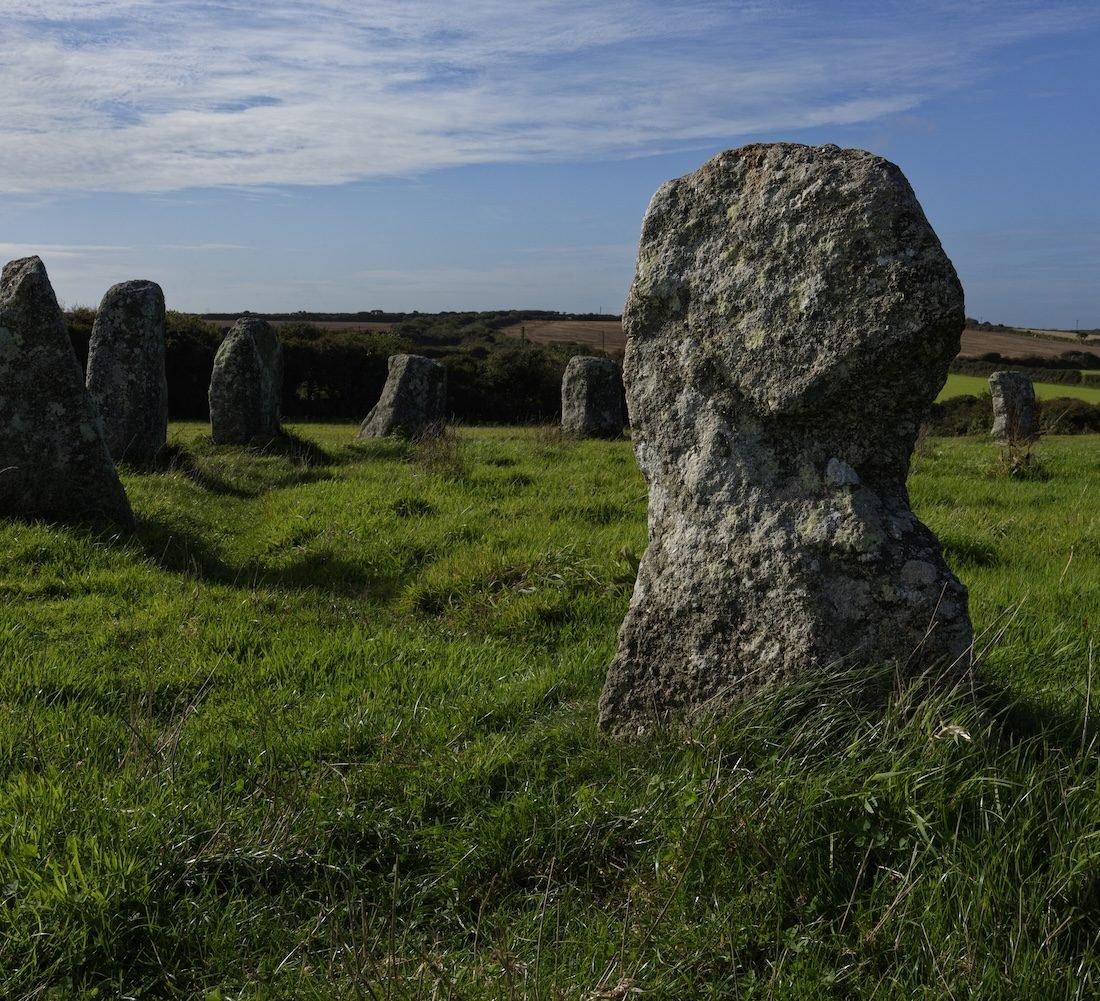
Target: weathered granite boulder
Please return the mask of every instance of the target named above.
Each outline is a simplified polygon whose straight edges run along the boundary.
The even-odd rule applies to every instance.
[[[617,366],[610,359],[575,356],[567,362],[562,381],[562,431],[580,436],[612,438],[620,435],[623,429],[622,380]]]
[[[988,380],[992,397],[994,420],[991,434],[995,439],[1012,444],[1029,444],[1035,442],[1040,436],[1037,404],[1032,381],[1023,374],[1006,371],[999,371],[991,374]]]
[[[216,353],[208,395],[213,442],[217,444],[245,444],[273,439],[279,435],[283,373],[282,347],[274,328],[262,319],[242,316],[231,328]]]
[[[947,569],[936,538],[910,511],[905,483],[918,426],[946,377],[964,325],[963,289],[904,176],[896,166],[865,151],[775,143],[721,153],[694,173],[659,188],[645,216],[635,277],[623,315],[628,341],[624,369],[636,456],[649,484],[649,542],[600,701],[600,727],[614,734],[636,734],[658,721],[698,716],[752,688],[798,674],[891,662],[906,674],[941,664],[968,671],[972,636],[965,589]]]
[[[358,434],[359,438],[383,437],[390,435],[414,437],[441,432],[446,424],[446,369],[442,364],[420,356],[403,354],[397,354],[389,357],[387,379],[379,401],[363,421]]]
[[[168,390],[165,372],[165,308],[163,292],[157,283],[145,280],[132,280],[112,286],[102,299],[90,337],[87,373],[87,388],[100,416],[108,449],[115,460],[141,465],[150,465],[166,444],[168,416]]]
[[[129,529],[133,524],[133,513],[103,438],[99,417],[86,389],[82,373],[43,263],[36,256],[8,262],[0,275],[0,515],[30,518],[111,522]]]

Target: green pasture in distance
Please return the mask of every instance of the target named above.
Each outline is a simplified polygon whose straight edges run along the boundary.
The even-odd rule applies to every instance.
[[[1046,383],[1035,381],[1033,383],[1036,395],[1039,399],[1070,398],[1080,399],[1090,403],[1100,403],[1100,387]],[[937,397],[938,402],[955,396],[968,395],[979,395],[989,392],[988,378],[984,377],[952,373],[948,375],[946,384]]]
[[[265,449],[212,446],[206,424],[173,425],[164,469],[123,474],[138,522],[135,535],[0,520],[0,998],[400,999],[827,998],[1086,998],[1100,993],[1100,772],[1096,742],[1100,588],[1100,438],[1044,438],[1016,479],[1002,450],[981,439],[926,438],[913,462],[909,495],[970,592],[981,683],[930,689],[873,669],[862,677],[820,675],[748,698],[726,721],[614,744],[596,734],[596,704],[646,539],[646,490],[628,441],[575,442],[548,428],[461,428],[441,442],[355,441],[355,424],[292,424],[290,438]]]

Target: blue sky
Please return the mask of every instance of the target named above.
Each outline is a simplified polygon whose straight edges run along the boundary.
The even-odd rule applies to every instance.
[[[0,0],[5,35],[0,51],[0,258],[42,255],[62,303],[95,305],[111,283],[138,277],[160,281],[170,307],[188,311],[535,308],[619,312],[630,280],[642,214],[659,183],[694,169],[718,151],[755,141],[831,142],[870,149],[902,166],[963,280],[970,316],[1029,326],[1100,328],[1100,4],[1088,2],[885,0],[600,0],[392,0],[221,0]]]

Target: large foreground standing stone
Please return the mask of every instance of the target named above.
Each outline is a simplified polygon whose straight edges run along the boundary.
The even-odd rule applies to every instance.
[[[151,463],[166,444],[168,416],[168,390],[165,372],[165,308],[163,292],[157,283],[145,280],[133,280],[114,285],[105,294],[98,310],[90,339],[87,373],[87,388],[99,412],[108,449],[115,460],[144,465]]]
[[[995,439],[1013,444],[1030,444],[1039,439],[1039,427],[1038,412],[1033,384],[1029,378],[1023,374],[1005,371],[991,373],[988,380],[991,392],[994,420],[991,434]]]
[[[649,484],[649,542],[600,701],[600,725],[613,734],[634,734],[661,720],[708,712],[751,688],[793,675],[860,664],[893,663],[908,674],[939,663],[967,671],[971,639],[966,590],[947,569],[935,536],[910,511],[905,483],[918,425],[945,379],[964,324],[963,295],[957,277],[899,168],[864,151],[776,143],[722,153],[694,173],[660,187],[644,220],[636,273],[623,316],[627,338],[625,377],[636,455]]]
[[[65,520],[110,521],[127,528],[133,525],[132,511],[103,438],[100,421],[90,397],[46,271],[39,257],[30,257],[9,262],[0,273],[0,515]]]
[[[567,362],[562,381],[562,431],[585,437],[617,437],[623,431],[622,381],[618,368],[611,360],[603,358],[575,356]]]
[[[231,328],[216,353],[208,395],[213,442],[217,444],[242,444],[273,439],[279,435],[283,373],[282,347],[274,328],[266,321],[253,317],[241,317]]]
[[[380,399],[361,424],[358,438],[382,437],[393,434],[411,437],[438,432],[444,427],[446,420],[446,370],[443,365],[430,359],[415,355],[397,354],[389,357],[387,378]]]

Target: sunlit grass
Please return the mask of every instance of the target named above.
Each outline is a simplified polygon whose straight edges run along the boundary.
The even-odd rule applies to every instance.
[[[1041,381],[1041,371],[1036,371],[1033,382],[1036,397],[1041,400],[1061,398],[1080,399],[1090,403],[1100,403],[1100,387],[1072,384],[1063,384],[1047,383]],[[938,402],[952,397],[966,395],[981,395],[989,392],[988,378],[952,373],[947,376],[947,381],[937,398]]]
[[[351,425],[293,425],[291,440],[266,450],[214,448],[203,425],[173,426],[174,452],[161,472],[123,475],[139,524],[133,539],[26,523],[0,523],[0,997],[365,998],[1095,997],[1100,949],[1100,774],[1096,768],[1093,682],[1100,602],[1100,450],[1096,438],[1045,438],[1036,453],[1043,476],[1013,480],[994,446],[973,440],[928,439],[914,465],[910,495],[966,584],[984,657],[976,690],[899,689],[888,674],[801,684],[748,699],[722,725],[621,746],[596,735],[596,701],[645,539],[645,489],[627,442],[574,442],[548,429],[462,429],[441,445],[356,440]]]

